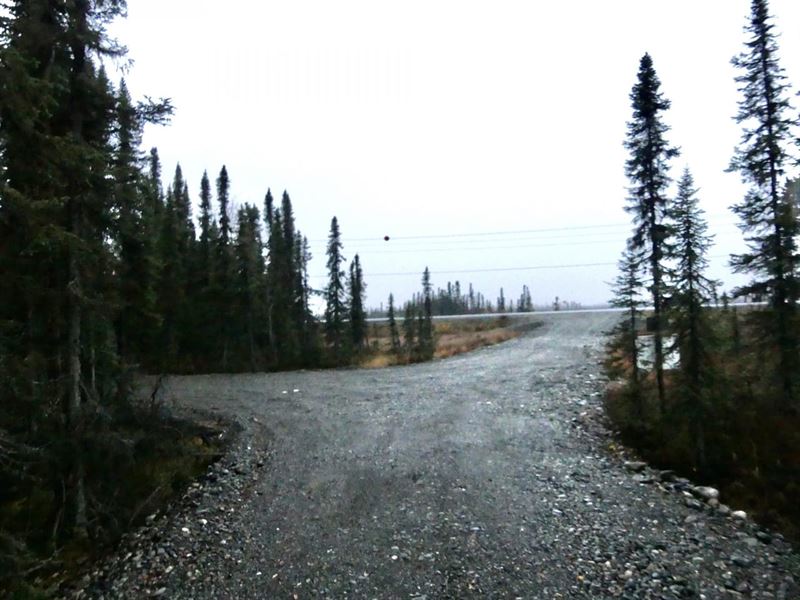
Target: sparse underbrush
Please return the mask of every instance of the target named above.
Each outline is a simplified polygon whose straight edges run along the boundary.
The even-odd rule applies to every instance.
[[[717,342],[712,350],[708,384],[699,407],[689,401],[683,389],[680,370],[665,371],[666,404],[663,416],[659,404],[654,373],[648,372],[641,377],[638,386],[633,386],[625,374],[630,374],[631,364],[621,353],[612,351],[607,362],[607,370],[612,380],[607,390],[605,402],[606,414],[627,445],[656,467],[673,470],[700,484],[720,488],[722,501],[734,508],[750,511],[763,525],[780,531],[795,541],[800,541],[800,426],[800,414],[782,409],[776,395],[780,386],[769,374],[774,372],[777,353],[757,344],[757,330],[752,319],[744,319],[733,310],[723,310],[710,316]]]
[[[126,406],[106,422],[99,418],[88,424],[79,449],[83,457],[88,519],[87,536],[76,535],[67,521],[65,462],[75,450],[68,448],[55,433],[50,441],[32,439],[23,446],[15,442],[3,431],[4,450],[16,446],[7,456],[11,459],[0,464],[0,596],[19,598],[47,597],[118,542],[123,533],[142,523],[147,516],[160,509],[182,493],[186,486],[220,456],[227,442],[227,426],[218,422],[189,422],[171,418],[161,405]]]

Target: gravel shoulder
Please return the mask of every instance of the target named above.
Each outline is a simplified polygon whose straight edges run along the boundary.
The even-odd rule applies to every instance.
[[[166,398],[183,410],[200,410],[235,420],[243,427],[230,452],[187,492],[180,505],[162,515],[153,515],[146,526],[128,537],[118,553],[85,578],[71,595],[88,597],[249,598],[798,598],[799,560],[783,539],[687,497],[688,484],[632,467],[604,450],[609,435],[597,423],[604,381],[600,369],[603,335],[617,317],[612,313],[569,313],[540,316],[543,326],[513,341],[442,361],[380,370],[332,370],[259,375],[172,377],[165,386]]]

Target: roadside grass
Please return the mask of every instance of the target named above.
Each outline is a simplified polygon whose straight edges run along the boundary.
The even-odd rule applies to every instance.
[[[468,319],[438,320],[434,321],[434,337],[435,343],[434,358],[441,359],[472,351],[482,347],[494,345],[516,338],[521,334],[522,328],[512,325],[508,316],[500,315],[495,318],[472,320]],[[380,323],[369,326],[369,349],[360,359],[357,364],[362,368],[375,369],[404,364],[412,362],[404,352],[397,354],[392,352],[388,323]]]

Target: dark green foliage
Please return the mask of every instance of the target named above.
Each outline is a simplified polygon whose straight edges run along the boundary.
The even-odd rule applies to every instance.
[[[609,389],[606,406],[610,417],[626,438],[649,461],[719,487],[729,502],[751,509],[765,526],[778,527],[793,537],[800,535],[800,513],[796,499],[800,462],[800,421],[796,412],[798,358],[797,287],[797,188],[785,175],[796,160],[792,153],[797,123],[789,103],[789,87],[777,60],[777,46],[766,0],[752,0],[746,51],[732,61],[741,72],[737,79],[741,96],[737,120],[745,130],[729,169],[739,172],[749,189],[744,199],[733,207],[749,247],[746,252],[731,258],[734,270],[751,276],[751,281],[734,293],[768,301],[767,307],[736,307],[726,292],[718,309],[716,283],[704,276],[711,241],[688,169],[679,182],[677,197],[671,207],[661,199],[668,180],[664,168],[671,155],[663,139],[664,127],[651,129],[652,134],[630,139],[628,148],[644,150],[652,140],[660,140],[661,160],[653,163],[661,176],[652,180],[654,193],[648,195],[645,153],[634,153],[628,175],[642,185],[633,188],[631,209],[638,224],[631,247],[645,252],[644,260],[654,265],[655,244],[671,234],[671,244],[662,246],[659,258],[671,259],[671,287],[668,320],[658,320],[658,330],[673,335],[680,358],[679,366],[664,373],[655,395],[651,373],[638,372],[638,380],[619,366],[626,347],[636,349],[624,335],[637,327],[621,325],[612,341],[608,375],[618,379]],[[642,282],[633,275],[631,255],[621,265],[622,275],[617,279],[618,305],[626,306],[632,324],[635,307],[631,290],[642,290]],[[655,113],[668,107],[656,93],[646,105]],[[657,416],[648,410],[657,400],[661,410]],[[655,237],[647,228],[656,224]]]
[[[670,160],[678,155],[678,150],[670,145],[664,137],[670,128],[663,122],[663,113],[670,108],[670,102],[660,93],[660,82],[648,53],[641,58],[637,81],[630,95],[634,115],[627,125],[627,138],[624,145],[631,155],[626,164],[626,174],[631,183],[629,200],[626,209],[633,217],[635,229],[629,244],[638,252],[643,252],[649,269],[651,295],[653,299],[655,327],[654,333],[655,367],[659,402],[663,414],[665,408],[665,393],[663,363],[663,336],[664,298],[667,292],[664,261],[669,257],[669,230],[665,222],[668,205],[667,188],[670,182],[668,167]]]
[[[404,311],[404,316],[402,324],[403,334],[403,343],[405,352],[409,357],[413,356],[416,347],[415,332],[415,308],[413,304],[409,302],[405,304]]]
[[[236,261],[236,278],[233,320],[229,325],[233,331],[232,339],[236,342],[233,350],[236,357],[244,358],[251,371],[261,370],[264,363],[262,353],[263,345],[261,324],[265,322],[266,314],[265,298],[266,294],[265,263],[262,250],[263,246],[259,210],[254,206],[246,204],[238,210],[238,232],[235,251]]]
[[[388,309],[387,316],[389,325],[390,341],[391,349],[392,353],[397,354],[400,352],[401,346],[399,333],[396,321],[393,294],[390,294],[388,301]]]
[[[266,207],[269,223],[268,253],[269,261],[267,272],[268,287],[266,293],[268,301],[267,329],[273,363],[282,367],[301,365],[305,346],[309,336],[308,293],[305,288],[304,271],[306,259],[303,254],[303,243],[295,228],[292,205],[288,194],[284,192],[280,210],[273,207],[271,195],[268,191]]]
[[[419,347],[418,352],[421,358],[426,360],[432,358],[435,348],[435,344],[433,335],[432,316],[432,308],[433,294],[429,270],[427,266],[423,272],[422,283],[422,309],[420,313],[420,322],[418,342]]]
[[[116,331],[119,354],[134,363],[142,364],[155,349],[155,334],[161,323],[157,308],[157,295],[159,268],[157,240],[157,213],[153,202],[148,199],[145,188],[147,184],[141,170],[142,162],[139,149],[143,124],[142,116],[133,105],[123,79],[117,95],[115,143],[111,171],[114,182],[114,211],[117,216],[117,249],[118,305]]]
[[[645,304],[641,296],[643,289],[641,256],[632,248],[628,247],[619,262],[619,274],[613,283],[614,296],[610,303],[614,307],[625,309],[625,316],[611,333],[612,337],[608,348],[609,354],[607,367],[613,377],[624,377],[628,382],[632,399],[636,406],[636,412],[641,416],[642,412],[641,383],[641,375],[639,371],[639,353],[637,338],[641,316],[640,308]]]
[[[517,304],[517,312],[532,312],[533,310],[532,296],[531,295],[530,290],[527,285],[523,285],[523,289]]]
[[[342,267],[344,259],[341,253],[343,248],[341,240],[341,236],[337,218],[333,216],[328,240],[327,255],[328,282],[325,293],[326,304],[325,313],[325,334],[327,342],[331,350],[334,361],[339,361],[345,342],[345,317],[347,312],[346,308],[344,281],[345,276]]]
[[[674,252],[678,261],[673,284],[673,301],[671,313],[671,329],[675,336],[681,362],[681,366],[676,382],[676,390],[681,396],[674,410],[681,410],[690,423],[689,434],[694,454],[694,464],[703,469],[706,463],[705,444],[705,421],[709,416],[709,406],[717,383],[716,370],[710,354],[717,345],[714,332],[709,323],[706,306],[714,295],[715,282],[703,276],[708,264],[706,256],[713,239],[707,235],[707,227],[702,210],[699,208],[693,178],[687,168],[679,182],[677,198],[671,210],[671,216],[675,233],[675,243]]]
[[[216,182],[218,212],[219,234],[216,251],[214,290],[213,303],[217,310],[216,320],[217,328],[215,337],[218,341],[217,353],[219,358],[212,362],[219,364],[223,371],[230,369],[231,347],[234,342],[232,336],[231,322],[234,318],[233,314],[235,297],[235,272],[233,243],[229,201],[230,181],[227,169],[223,164]]]
[[[772,310],[768,318],[759,319],[761,334],[757,341],[778,351],[780,359],[774,376],[780,391],[777,402],[787,409],[794,404],[798,363],[799,339],[797,318],[798,280],[797,237],[800,233],[795,202],[785,190],[785,169],[796,160],[790,153],[791,146],[797,142],[793,130],[799,123],[789,102],[790,88],[778,59],[778,47],[766,0],[753,0],[749,22],[746,31],[749,36],[745,51],[731,61],[740,71],[737,81],[741,95],[736,121],[743,125],[743,136],[731,162],[730,169],[739,172],[749,189],[743,201],[733,207],[748,244],[748,251],[732,257],[731,264],[735,271],[752,275],[753,279],[735,293],[769,298]]]
[[[5,3],[0,29],[0,257],[0,521],[0,586],[10,571],[20,571],[77,541],[84,548],[116,538],[153,498],[163,498],[195,465],[181,431],[155,408],[133,403],[131,389],[137,372],[257,370],[319,365],[322,361],[319,328],[309,310],[308,243],[295,226],[292,204],[285,192],[279,210],[267,194],[263,229],[258,209],[247,203],[237,209],[230,203],[230,179],[224,166],[216,182],[218,213],[214,214],[211,184],[205,173],[200,183],[199,231],[195,230],[188,185],[179,165],[164,193],[161,166],[156,148],[145,157],[140,148],[144,124],[164,122],[171,112],[169,101],[134,102],[123,80],[115,90],[100,63],[123,58],[125,50],[104,34],[108,22],[125,12],[125,2],[20,0]],[[363,344],[363,337],[340,335],[347,320],[337,223],[338,345]],[[364,276],[356,259],[351,287],[362,308],[349,316],[352,323],[363,322]],[[169,479],[143,468],[168,461]],[[336,353],[337,360],[346,361],[349,355]]]
[[[367,336],[366,314],[364,307],[365,291],[365,285],[363,279],[363,273],[358,253],[356,254],[350,266],[348,282],[349,302],[349,326],[351,335],[352,347],[357,352],[362,350],[367,343],[366,334]]]

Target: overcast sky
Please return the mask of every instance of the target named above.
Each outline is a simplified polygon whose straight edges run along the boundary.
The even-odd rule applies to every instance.
[[[129,18],[112,29],[136,62],[126,77],[133,95],[170,96],[177,110],[171,126],[146,130],[145,145],[158,147],[168,178],[180,161],[195,203],[204,168],[214,180],[222,164],[228,165],[234,201],[262,204],[267,187],[277,196],[288,189],[300,228],[312,243],[312,284],[324,286],[324,247],[332,215],[339,218],[348,260],[358,252],[364,265],[369,305],[376,306],[392,292],[402,301],[418,288],[422,270],[429,265],[435,287],[457,279],[494,299],[502,285],[507,297],[517,298],[524,283],[530,286],[535,303],[549,303],[555,296],[588,304],[605,302],[630,225],[623,208],[626,196],[624,136],[631,113],[629,96],[642,54],[649,51],[672,107],[666,117],[670,141],[683,151],[672,167],[675,179],[687,164],[693,171],[715,240],[712,273],[729,288],[736,282],[727,269],[727,254],[741,249],[741,238],[728,207],[743,196],[738,175],[724,172],[741,132],[733,120],[738,96],[730,58],[742,50],[750,0],[562,0],[557,2],[381,1],[283,1],[129,0]],[[769,3],[779,32],[782,63],[797,92],[800,85],[800,1],[773,0]]]

